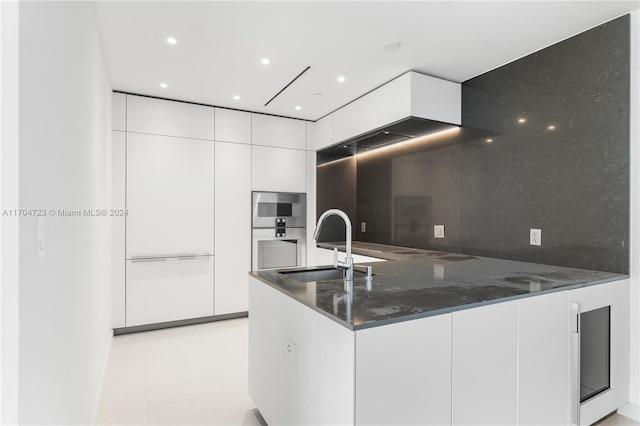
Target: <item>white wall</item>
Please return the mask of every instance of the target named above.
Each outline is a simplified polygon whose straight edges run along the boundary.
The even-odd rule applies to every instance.
[[[108,208],[110,203],[110,176],[111,90],[92,2],[19,2],[19,205],[14,208],[73,209]],[[92,421],[100,386],[103,368],[111,339],[110,321],[111,221],[107,218],[46,216],[46,257],[38,258],[37,218],[21,216],[19,223],[19,385],[18,411],[20,424],[88,424]]]
[[[0,146],[0,210],[18,206],[18,123],[18,2],[0,1],[0,138],[2,142]],[[0,423],[5,424],[17,424],[18,408],[18,288],[18,276],[19,264],[17,251],[19,235],[17,220],[2,215],[0,227],[1,244],[0,249],[0,354]]]
[[[630,312],[631,316],[630,331],[630,389],[629,402],[634,406],[636,420],[638,420],[638,407],[640,407],[640,355],[639,351],[640,303],[640,118],[640,11],[635,11],[631,16],[632,35],[631,40],[631,108],[630,112],[631,122],[631,156],[630,160],[631,174],[631,248],[631,258],[630,273],[631,277],[630,296]]]

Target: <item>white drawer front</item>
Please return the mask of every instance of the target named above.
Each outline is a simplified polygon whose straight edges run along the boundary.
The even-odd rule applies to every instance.
[[[126,327],[214,315],[214,256],[205,257],[140,260],[127,260],[126,309]]]

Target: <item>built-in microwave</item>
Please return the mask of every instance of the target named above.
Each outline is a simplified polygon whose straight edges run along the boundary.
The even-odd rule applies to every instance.
[[[272,269],[302,266],[306,265],[306,194],[298,193],[252,192],[252,270]]]
[[[257,192],[252,192],[252,228],[274,228],[278,227],[287,228],[306,228],[306,194],[300,193]]]

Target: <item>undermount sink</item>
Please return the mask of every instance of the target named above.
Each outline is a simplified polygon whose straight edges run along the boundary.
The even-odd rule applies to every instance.
[[[288,277],[301,282],[308,282],[330,280],[340,279],[344,278],[343,270],[330,267],[321,268],[298,270],[279,271],[279,274],[287,275]],[[365,274],[360,271],[354,270],[354,278],[358,276],[362,276]]]

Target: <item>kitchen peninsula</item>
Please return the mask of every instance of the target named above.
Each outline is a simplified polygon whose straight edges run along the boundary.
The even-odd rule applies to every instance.
[[[569,305],[585,296],[619,299],[620,286],[625,285],[627,276],[620,274],[363,243],[354,243],[354,253],[384,258],[390,261],[370,263],[374,270],[373,283],[368,291],[363,275],[355,275],[353,293],[345,293],[342,279],[314,278],[314,273],[322,274],[328,268],[306,268],[306,275],[285,270],[255,271],[250,278],[250,394],[268,424],[566,424],[570,422],[569,385]],[[619,309],[617,301],[611,313],[613,330],[618,326]],[[612,358],[617,357],[617,335],[612,336]]]

